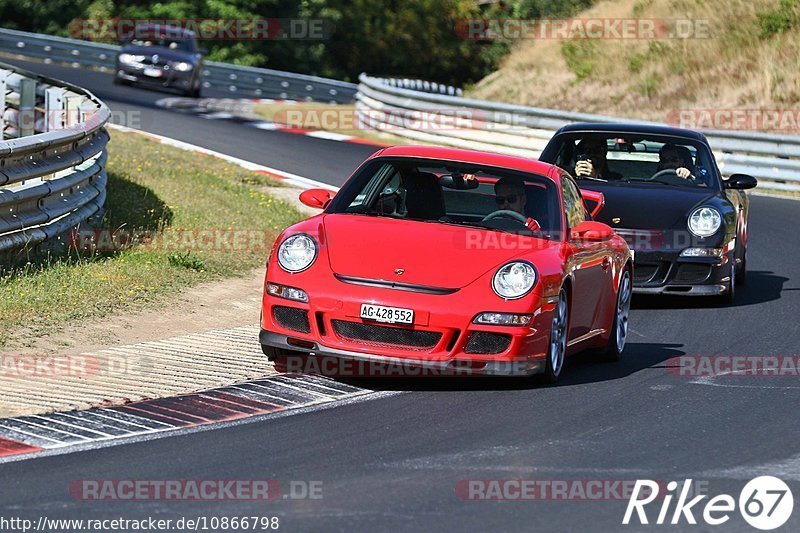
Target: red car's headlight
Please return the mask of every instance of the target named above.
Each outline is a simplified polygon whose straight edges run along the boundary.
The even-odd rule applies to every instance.
[[[293,273],[299,272],[305,270],[313,263],[317,256],[317,245],[314,239],[309,235],[300,233],[287,238],[279,245],[277,256],[278,262],[281,267],[288,272]]]
[[[531,291],[536,283],[537,275],[533,265],[527,262],[517,261],[508,263],[500,268],[494,276],[492,284],[495,293],[502,298],[507,299],[517,299],[523,297]]]

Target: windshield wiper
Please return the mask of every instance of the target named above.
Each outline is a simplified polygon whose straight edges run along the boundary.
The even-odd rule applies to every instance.
[[[671,186],[677,187],[680,185],[670,182],[658,180],[646,179],[629,178],[629,179],[621,180],[628,183],[636,182],[653,183],[657,183],[666,185]]]
[[[604,182],[608,182],[609,181],[605,179],[588,176],[576,176],[577,181],[578,180],[588,180]]]
[[[518,234],[522,229],[517,230],[510,228],[499,228],[490,226],[480,222],[454,221],[437,221],[440,223],[447,224],[451,224],[476,228],[483,229],[490,231],[494,231],[513,234]]]

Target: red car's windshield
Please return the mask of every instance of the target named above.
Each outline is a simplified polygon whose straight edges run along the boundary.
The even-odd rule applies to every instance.
[[[561,227],[561,214],[559,199],[555,184],[543,176],[469,164],[440,161],[418,161],[399,159],[378,159],[364,166],[359,172],[336,197],[328,212],[348,213],[478,226],[505,231],[526,231],[526,219],[536,220],[545,239],[559,234]]]

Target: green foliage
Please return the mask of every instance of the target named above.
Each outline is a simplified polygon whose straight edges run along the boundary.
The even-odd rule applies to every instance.
[[[641,70],[646,60],[646,54],[640,53],[636,53],[628,58],[628,68],[630,72],[635,73],[639,73]]]
[[[574,40],[570,41],[564,41],[561,45],[561,51],[569,69],[577,76],[578,82],[591,75],[593,67],[593,53],[595,47],[593,41],[587,40]]]
[[[643,96],[649,98],[655,95],[661,82],[660,77],[656,74],[645,74],[636,85],[636,90]]]
[[[757,15],[761,38],[767,38],[773,35],[790,30],[796,26],[800,20],[800,9],[797,4],[796,0],[781,0],[779,6],[775,9],[765,11],[757,13]]]
[[[201,272],[205,270],[205,264],[202,259],[194,255],[189,251],[182,253],[169,254],[167,257],[170,265],[184,268]]]
[[[200,44],[209,51],[207,59],[356,81],[361,72],[387,75],[412,76],[461,86],[480,79],[494,70],[511,46],[506,42],[482,42],[464,38],[455,31],[458,23],[475,18],[540,18],[569,16],[591,4],[593,0],[515,0],[481,5],[473,0],[288,0],[163,0],[158,2],[138,0],[0,0],[0,16],[5,27],[68,36],[70,22],[85,18],[193,19],[200,18],[238,18],[323,19],[336,26],[330,38],[319,40],[273,40],[207,41]]]

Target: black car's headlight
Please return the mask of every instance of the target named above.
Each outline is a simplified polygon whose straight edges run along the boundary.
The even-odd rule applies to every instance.
[[[296,234],[285,239],[278,248],[277,257],[279,265],[288,272],[293,273],[299,272],[305,270],[313,263],[317,256],[317,245],[314,239],[310,235],[304,234]]]
[[[137,55],[126,53],[121,53],[119,56],[119,62],[127,64],[138,63],[144,60],[145,56],[143,55]]]
[[[502,266],[495,274],[493,279],[492,286],[496,294],[505,299],[517,299],[523,297],[532,290],[536,282],[537,276],[536,271],[530,263],[519,261],[515,261]]]
[[[704,238],[714,235],[719,229],[722,223],[722,218],[719,211],[711,207],[705,206],[695,209],[690,215],[688,221],[688,228],[691,233],[698,237]]]

